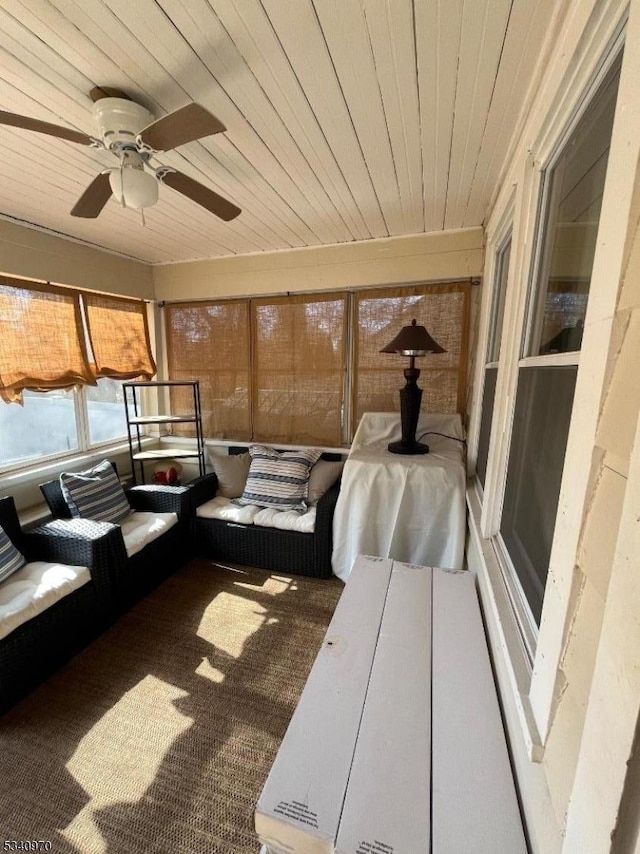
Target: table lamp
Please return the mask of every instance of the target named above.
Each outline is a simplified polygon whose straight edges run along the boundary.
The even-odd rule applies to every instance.
[[[388,444],[388,449],[391,453],[413,455],[430,453],[428,445],[416,441],[415,437],[420,410],[422,395],[422,390],[416,385],[421,371],[415,367],[415,358],[429,354],[441,354],[447,352],[431,336],[423,325],[419,325],[414,318],[411,325],[403,327],[395,338],[379,352],[399,354],[410,358],[409,367],[404,370],[406,385],[400,391],[400,405],[402,440]]]

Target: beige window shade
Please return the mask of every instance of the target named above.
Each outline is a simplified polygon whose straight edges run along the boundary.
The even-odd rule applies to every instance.
[[[96,376],[123,380],[132,379],[151,379],[157,370],[151,352],[146,307],[143,301],[88,293],[83,293],[88,333],[94,361]]]
[[[171,380],[199,380],[202,408],[204,436],[211,438],[228,438],[248,441],[251,437],[249,390],[250,365],[249,304],[247,300],[167,305],[165,311],[169,376]],[[190,392],[171,388],[171,410],[175,415],[190,410]],[[182,435],[195,435],[194,429],[188,425],[179,425],[181,429],[175,431]]]
[[[403,370],[410,364],[408,358],[379,352],[402,328],[415,318],[447,352],[416,358],[416,366],[422,371],[418,384],[423,389],[422,412],[463,413],[465,405],[469,324],[469,282],[384,289],[356,293],[355,367],[352,389],[352,435],[364,412],[397,412],[399,408],[398,390],[404,386]]]
[[[7,402],[21,401],[23,389],[43,390],[68,388],[78,384],[94,383],[94,377],[88,362],[80,305],[80,293],[43,284],[0,278],[0,319],[3,328],[0,337],[0,397]]]
[[[255,299],[251,301],[252,321],[253,438],[257,440],[288,443],[319,444],[336,446],[341,444],[341,416],[343,403],[346,295],[329,295]]]

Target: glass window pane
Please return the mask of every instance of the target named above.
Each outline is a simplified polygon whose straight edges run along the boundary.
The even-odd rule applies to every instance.
[[[500,531],[534,617],[539,624],[553,538],[578,366],[547,366],[520,369]]]
[[[476,473],[484,489],[485,481],[491,428],[495,398],[496,384],[498,370],[497,367],[486,367],[485,374],[481,419],[479,435],[476,468]]]
[[[499,251],[496,260],[496,272],[491,315],[487,356],[487,363],[497,362],[499,357],[503,323],[511,248],[511,234],[507,241]]]
[[[42,393],[25,390],[23,394],[24,404],[0,402],[0,467],[2,467],[78,449],[78,442],[73,391],[58,390]]]
[[[541,250],[530,341],[527,355],[542,355],[580,350],[594,257],[619,80],[620,66],[619,61],[607,77],[565,145],[560,157],[546,177]]]
[[[101,443],[125,437],[127,432],[122,385],[122,381],[106,378],[98,380],[97,386],[87,386],[85,391],[86,397],[90,439],[91,444]]]

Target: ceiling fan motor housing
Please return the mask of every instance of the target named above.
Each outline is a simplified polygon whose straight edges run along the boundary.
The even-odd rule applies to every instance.
[[[102,98],[93,104],[93,115],[106,148],[117,153],[128,148],[138,148],[136,141],[137,134],[154,121],[154,116],[142,106],[130,100],[118,98]]]

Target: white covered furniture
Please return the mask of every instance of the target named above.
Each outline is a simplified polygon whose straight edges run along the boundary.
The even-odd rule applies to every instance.
[[[255,826],[265,854],[503,854],[526,854],[527,851],[473,575],[467,572],[412,566],[382,558],[358,557],[256,807]]]
[[[401,439],[400,416],[396,413],[364,413],[344,467],[341,489],[334,516],[332,567],[335,574],[346,582],[356,556],[360,553],[391,558],[421,565],[460,569],[463,564],[466,522],[465,495],[466,479],[464,445],[464,433],[459,415],[426,414],[420,417],[416,437],[431,447],[428,455],[405,456],[389,453],[387,443]],[[455,437],[447,439],[437,433]]]

